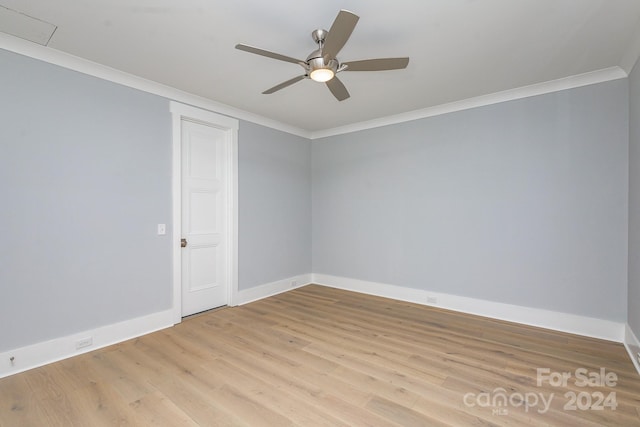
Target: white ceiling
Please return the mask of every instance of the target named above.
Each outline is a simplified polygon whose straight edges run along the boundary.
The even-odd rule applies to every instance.
[[[247,1],[195,0],[0,0],[0,5],[57,26],[47,46],[307,131],[329,129],[621,65],[627,71],[635,58],[640,30],[640,0],[396,0],[387,2],[367,0],[327,0],[316,2],[293,0]],[[249,44],[303,60],[316,47],[309,34],[316,28],[329,28],[339,9],[347,9],[360,16],[360,21],[338,58],[347,61],[379,57],[410,56],[408,69],[397,71],[340,73],[352,97],[339,103],[323,85],[306,79],[272,95],[261,95],[262,91],[303,72],[300,66],[251,54],[234,49],[236,43]]]

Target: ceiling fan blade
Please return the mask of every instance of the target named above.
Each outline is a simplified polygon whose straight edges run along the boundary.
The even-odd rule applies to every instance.
[[[348,66],[344,71],[379,71],[401,69],[406,68],[409,62],[409,57],[404,57],[402,58],[383,58],[346,62],[342,64]]]
[[[304,79],[306,77],[305,75],[301,75],[293,78],[277,85],[261,93],[264,94],[271,94],[282,89],[287,87],[299,81]]]
[[[234,47],[237,49],[251,53],[267,57],[274,59],[293,63],[297,64],[304,63],[304,61],[287,56],[276,53],[258,48],[251,46],[242,44],[238,44]]]
[[[333,60],[343,47],[349,38],[355,27],[359,19],[357,15],[345,10],[340,10],[329,31],[324,42],[323,49],[323,54]]]
[[[350,95],[344,85],[337,77],[333,77],[333,78],[325,83],[337,100],[342,101],[350,97]]]

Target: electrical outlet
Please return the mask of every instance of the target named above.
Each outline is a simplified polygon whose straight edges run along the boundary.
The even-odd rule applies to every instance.
[[[437,298],[435,297],[427,297],[427,303],[430,304],[437,304]]]
[[[92,339],[92,337],[88,337],[77,341],[76,344],[76,349],[79,349],[91,346],[93,344]]]
[[[293,280],[295,281],[291,281],[291,287],[296,287],[297,285],[297,281]]]

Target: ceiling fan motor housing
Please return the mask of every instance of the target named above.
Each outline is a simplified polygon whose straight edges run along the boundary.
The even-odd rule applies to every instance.
[[[337,59],[330,59],[326,63],[321,50],[317,50],[308,57],[306,63],[308,64],[310,73],[318,69],[329,69],[336,73],[339,65]]]

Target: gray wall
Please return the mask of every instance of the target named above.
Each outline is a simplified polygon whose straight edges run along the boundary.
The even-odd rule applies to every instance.
[[[5,326],[0,333],[0,352],[171,308],[171,119],[168,100],[11,53],[0,49],[0,80],[11,84],[0,84],[0,181],[0,321]],[[311,141],[244,121],[240,123],[239,138],[239,288],[243,289],[311,272]],[[167,236],[156,236],[156,224],[167,223]]]
[[[0,50],[0,199],[0,333],[0,351],[6,350],[168,309],[171,305],[171,267],[170,232],[165,236],[156,236],[156,223],[171,223],[171,120],[167,100],[4,51]]]
[[[623,80],[314,141],[241,121],[239,135],[239,286],[241,290],[311,271],[623,321],[629,305],[629,324],[639,333],[640,272],[633,261],[640,249],[640,168],[640,121],[628,121],[628,84]],[[0,347],[2,351],[168,309],[171,304],[171,254],[169,236],[156,236],[156,223],[170,224],[171,126],[168,100],[0,50],[0,143],[3,149],[0,158],[0,323]],[[631,78],[631,115],[638,118],[640,85],[637,68]],[[627,293],[627,217],[630,211],[629,284]],[[631,174],[628,178],[629,128],[631,132]]]
[[[248,122],[241,122],[239,132],[239,289],[245,289],[282,279],[311,272],[311,142],[306,139]]]
[[[628,323],[637,337],[640,337],[640,61],[633,70],[629,78],[630,106],[630,132],[629,171],[630,176],[629,199],[629,227],[628,292]]]
[[[546,309],[618,321],[626,321],[627,295],[628,93],[626,80],[620,80],[314,141],[312,147],[313,171],[313,268],[314,272]]]

